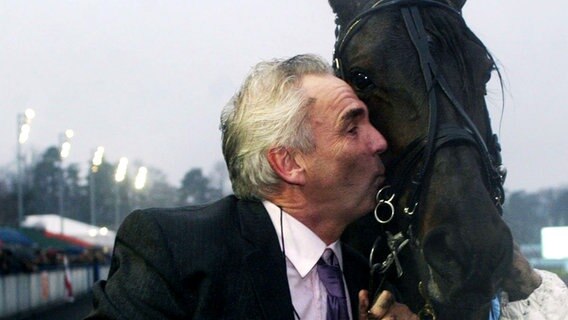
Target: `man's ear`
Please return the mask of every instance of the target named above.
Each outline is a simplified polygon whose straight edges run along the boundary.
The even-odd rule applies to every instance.
[[[305,172],[303,166],[297,162],[295,157],[287,148],[281,147],[273,148],[268,151],[268,160],[270,165],[275,172],[281,179],[290,184],[299,185],[303,185],[305,182]]]

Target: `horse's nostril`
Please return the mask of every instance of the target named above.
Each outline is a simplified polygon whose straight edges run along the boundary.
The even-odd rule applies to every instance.
[[[461,229],[451,228],[447,226],[438,226],[426,234],[423,243],[423,256],[431,271],[431,279],[440,292],[444,292],[447,300],[458,299],[466,292],[473,294],[481,301],[485,300],[489,301],[501,283],[502,277],[506,274],[511,262],[512,240],[510,233],[506,232],[493,237],[489,236],[480,238],[480,233],[465,232]]]
[[[456,237],[456,235],[451,233],[450,229],[445,227],[437,227],[428,233],[425,239],[423,248],[424,252],[424,257],[426,261],[434,271],[443,277],[450,277],[452,278],[458,276],[463,267],[466,263],[466,261],[462,261],[462,258],[458,251],[460,247],[459,241]]]

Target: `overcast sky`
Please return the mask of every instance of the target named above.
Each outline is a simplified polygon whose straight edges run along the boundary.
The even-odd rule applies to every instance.
[[[95,149],[99,145],[106,147],[106,160],[115,163],[122,155],[140,164],[158,168],[165,172],[170,182],[177,186],[189,168],[200,167],[207,173],[222,159],[218,126],[220,111],[237,88],[252,65],[260,60],[311,52],[331,60],[334,38],[334,15],[325,0],[157,1],[87,1],[38,0],[14,1],[0,0],[0,169],[15,169],[17,131],[16,117],[27,108],[32,108],[38,113],[32,124],[30,140],[24,146],[24,152],[43,152],[47,146],[58,144],[59,135],[68,128],[75,130],[69,162],[83,164],[83,175]],[[539,1],[515,0],[469,0],[464,9],[464,15],[471,28],[484,42],[500,62],[506,83],[505,108],[500,131],[504,160],[509,170],[507,189],[533,191],[549,187],[568,186],[568,149],[566,94],[568,90],[568,28],[566,23],[568,2],[559,0]],[[488,98],[493,119],[500,120],[501,94],[496,88]]]

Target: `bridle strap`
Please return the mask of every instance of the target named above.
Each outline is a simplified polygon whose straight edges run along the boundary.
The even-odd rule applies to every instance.
[[[428,95],[429,110],[428,131],[425,148],[423,156],[424,162],[414,178],[410,180],[410,200],[405,208],[415,208],[420,198],[421,186],[430,163],[433,157],[435,136],[437,131],[438,105],[435,87],[437,79],[437,67],[428,47],[428,42],[427,37],[421,17],[417,7],[412,6],[410,7],[402,7],[401,12],[405,23],[406,29],[418,54],[420,64]]]
[[[411,143],[406,149],[407,153],[400,157],[401,162],[395,164],[394,167],[399,168],[393,175],[392,180],[392,189],[396,190],[400,190],[404,187],[405,181],[409,180],[412,173],[412,168],[416,166],[426,152],[426,144],[424,138],[418,138]],[[478,148],[477,142],[473,137],[472,131],[453,125],[442,125],[438,130],[434,140],[433,151],[434,155],[439,150],[449,144],[470,144]]]
[[[415,179],[411,181],[410,188],[412,193],[409,204],[413,206],[418,203],[421,189],[420,186],[424,180],[424,176],[429,167],[429,163],[433,157],[434,136],[437,131],[437,114],[438,110],[435,87],[439,87],[445,96],[447,97],[457,114],[464,122],[467,130],[459,128],[455,129],[456,139],[460,139],[458,135],[463,136],[468,135],[472,136],[480,154],[485,171],[486,185],[491,192],[493,197],[502,193],[501,190],[491,190],[501,188],[501,183],[495,184],[495,177],[499,175],[495,168],[485,141],[476,126],[467,114],[461,103],[454,96],[443,74],[439,73],[437,66],[429,50],[427,36],[419,10],[415,5],[410,7],[402,7],[401,11],[406,27],[408,33],[418,54],[429,98],[430,115],[429,120],[429,128],[425,151],[423,156],[424,162]],[[460,130],[465,132],[459,133]]]
[[[406,29],[415,48],[418,54],[428,96],[430,112],[428,128],[428,135],[423,156],[424,161],[421,167],[417,172],[416,176],[411,180],[409,187],[411,196],[406,208],[415,207],[420,198],[421,187],[433,156],[435,140],[435,135],[438,130],[437,125],[437,117],[438,107],[436,99],[436,92],[435,88],[440,88],[443,93],[448,99],[459,117],[464,121],[465,125],[468,130],[460,135],[472,135],[482,159],[485,172],[484,176],[487,181],[487,186],[490,190],[493,189],[493,181],[494,169],[489,151],[479,131],[465,111],[462,105],[453,95],[445,78],[439,71],[429,49],[427,36],[419,9],[414,6],[409,7],[402,7],[401,12],[405,23]],[[460,129],[454,130],[458,134]],[[394,188],[395,192],[400,189]],[[490,192],[494,194],[495,190]]]

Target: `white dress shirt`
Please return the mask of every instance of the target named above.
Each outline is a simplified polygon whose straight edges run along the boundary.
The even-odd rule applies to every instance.
[[[318,276],[316,265],[326,248],[330,248],[336,256],[343,271],[343,264],[341,246],[339,240],[328,246],[310,229],[272,203],[265,200],[263,204],[268,212],[275,229],[281,247],[286,257],[287,276],[293,305],[296,313],[295,317],[305,320],[326,319],[327,307],[327,293]],[[347,303],[350,319],[352,319],[350,301],[347,297]],[[345,289],[348,286],[343,278]],[[283,223],[281,227],[281,214]],[[349,297],[348,291],[345,296]]]

